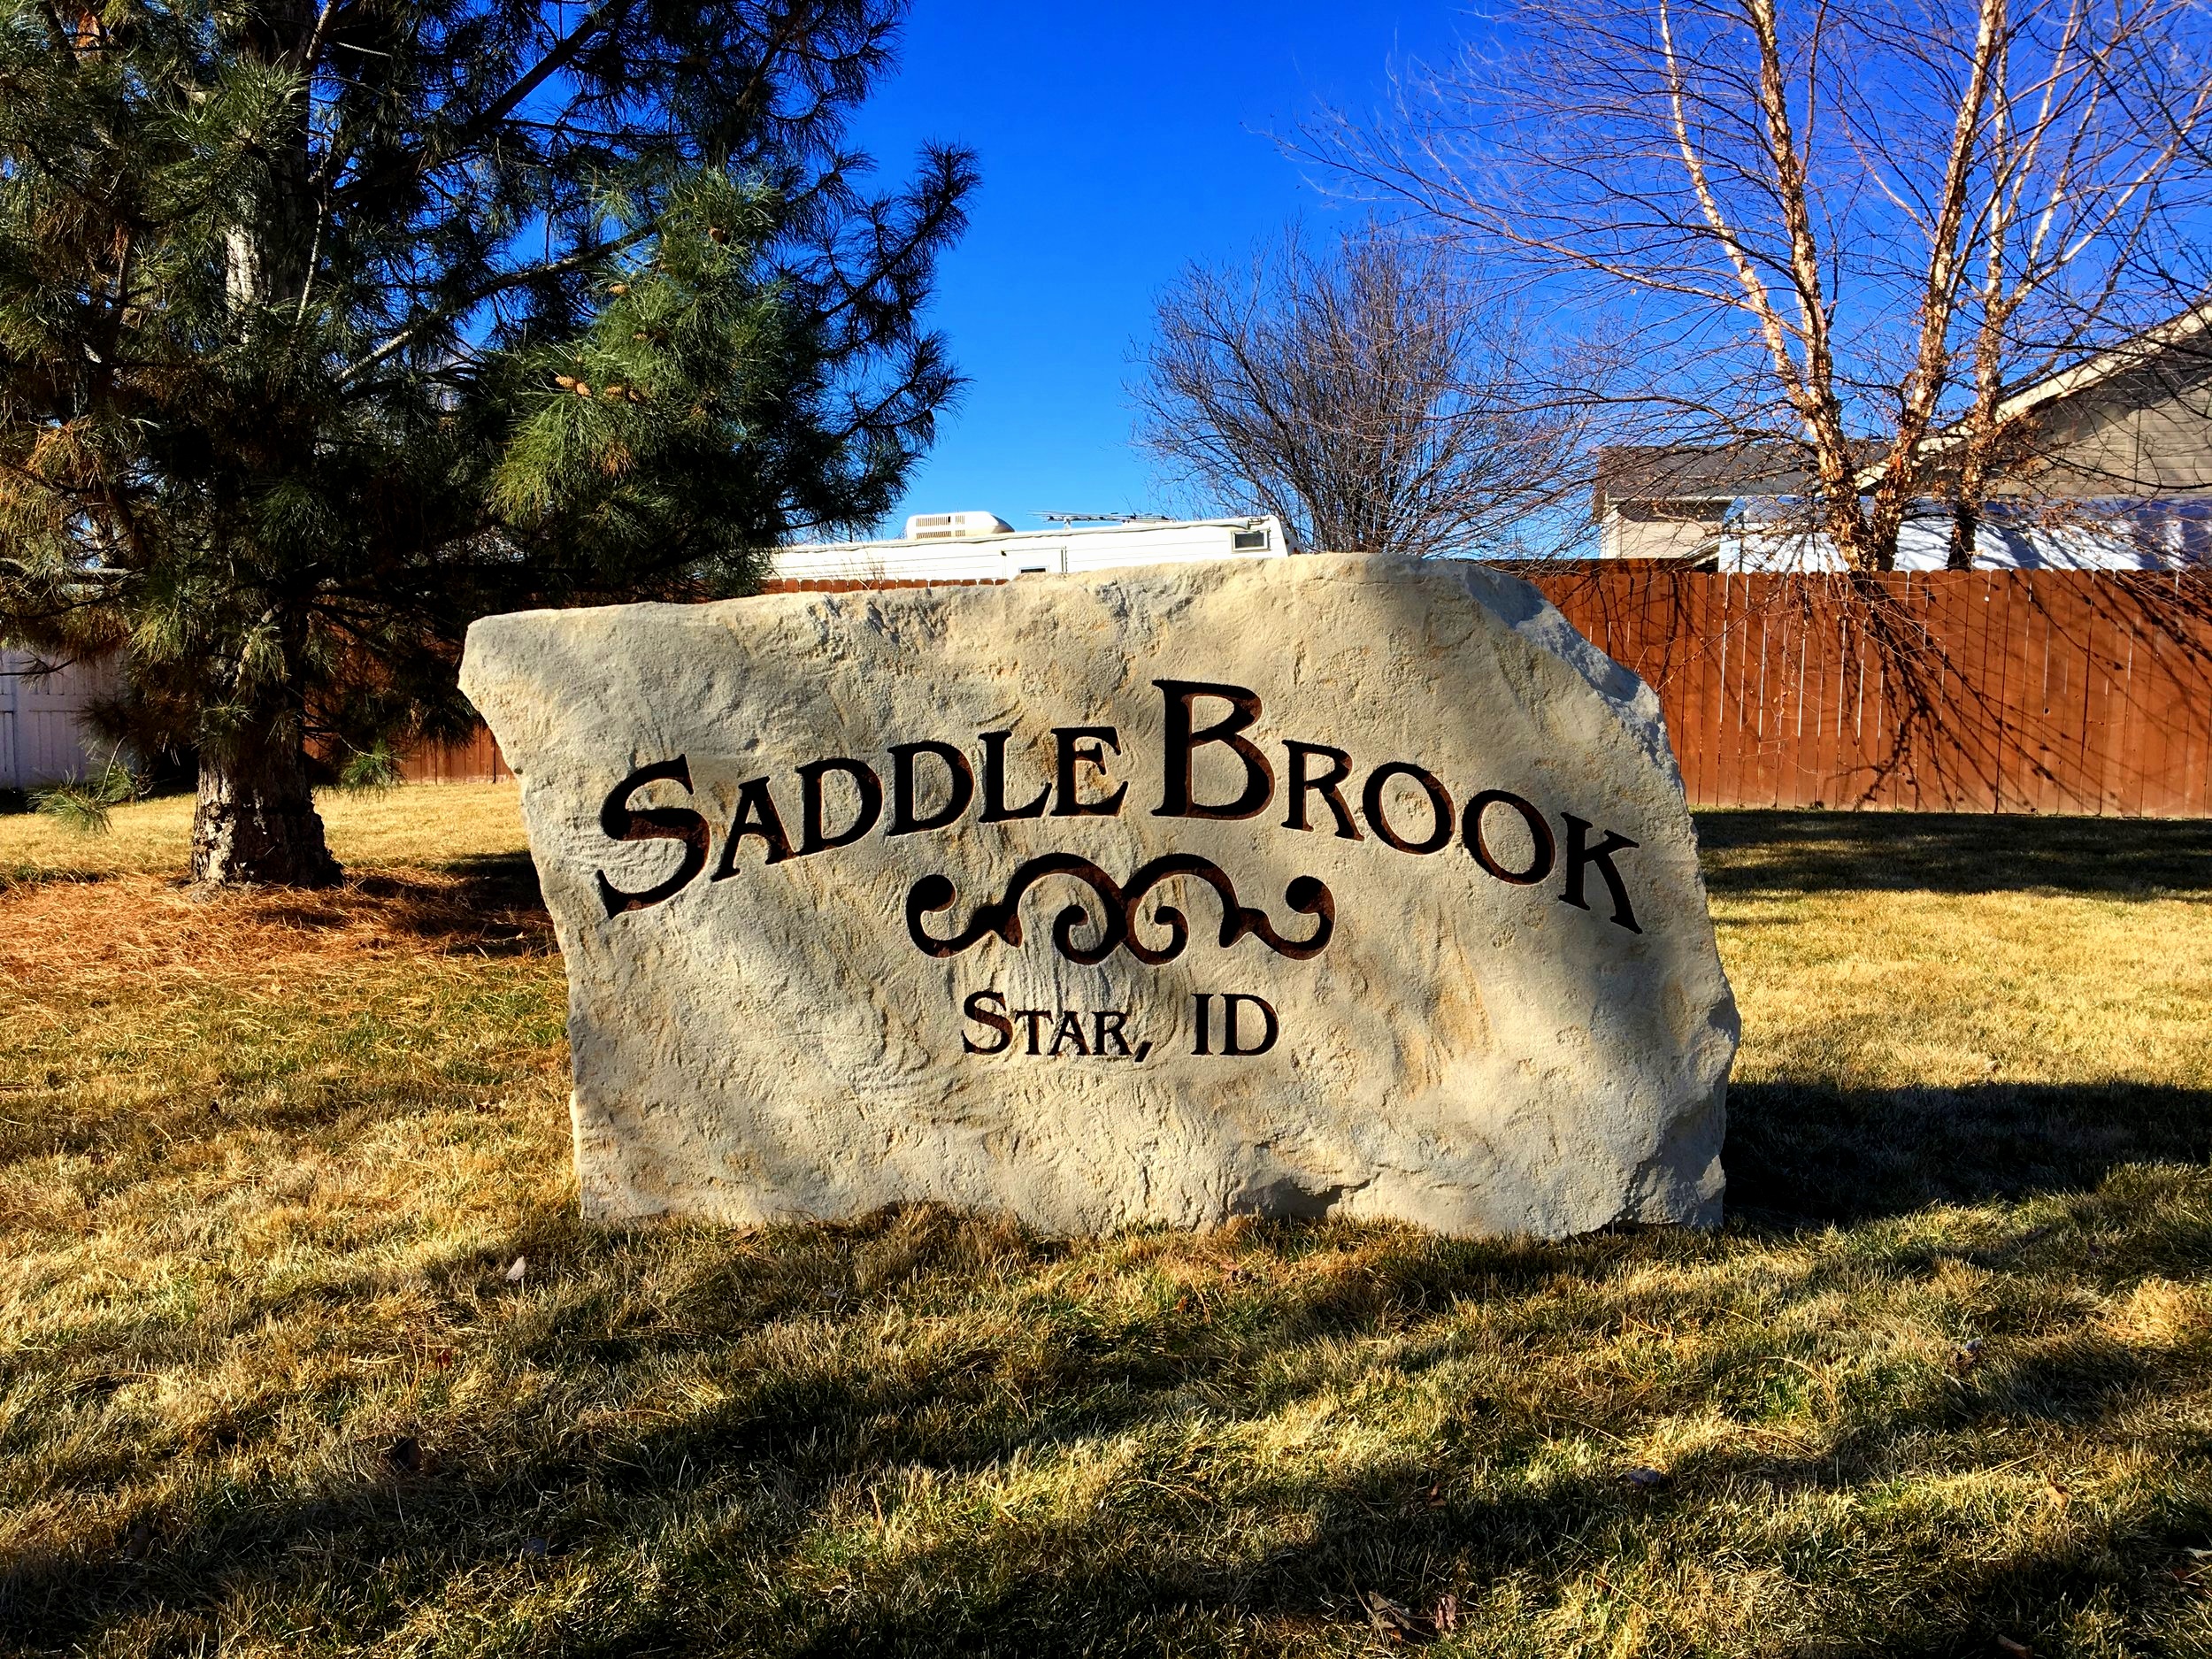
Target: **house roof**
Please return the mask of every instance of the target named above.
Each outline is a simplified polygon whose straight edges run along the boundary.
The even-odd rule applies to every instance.
[[[1783,495],[1801,493],[1810,481],[1809,446],[1779,441],[1744,441],[1721,445],[1606,446],[1600,450],[1594,488],[1594,517],[1603,518],[1611,503],[1670,499],[1725,502],[1745,494]],[[1863,442],[1854,446],[1863,462],[1879,452],[1879,445]]]
[[[2212,328],[2212,299],[2208,299],[2082,362],[2052,373],[2008,394],[1998,405],[1999,419],[2008,419],[2097,386],[2129,370],[2140,367],[2157,355],[2198,341],[2202,350],[2201,338]],[[1940,435],[1948,436],[1956,430],[1955,425]]]
[[[1602,519],[1612,502],[1665,499],[1724,500],[1747,495],[1791,495],[1803,492],[1809,481],[1809,445],[1790,441],[1747,440],[1715,445],[1608,446],[1601,449],[1593,489],[1593,517]],[[2039,378],[2007,395],[1999,403],[1999,419],[2011,419],[2096,388],[2146,364],[2165,352],[2193,344],[2212,360],[2212,297],[2172,318],[2081,361]],[[1863,486],[1870,484],[1888,447],[1878,440],[1860,440],[1853,444]],[[1926,452],[1939,455],[1964,434],[1956,422],[1930,435]]]
[[[2212,349],[2212,342],[2205,338],[2212,326],[2212,300],[2207,300],[2107,349],[2029,382],[2002,397],[1997,407],[1997,420],[2010,420],[2100,387],[2131,371],[2139,370],[2165,353],[2191,346],[2200,358]],[[1964,437],[1962,423],[1955,422],[1931,435],[1922,454],[1939,456]],[[1862,474],[1862,488],[1873,481],[1871,467]]]

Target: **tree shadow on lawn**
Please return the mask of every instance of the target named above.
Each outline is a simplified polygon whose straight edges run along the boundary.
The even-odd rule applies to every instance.
[[[2203,1091],[1990,1086],[1882,1093],[1753,1084],[1738,1091],[1729,1149],[1736,1217],[1720,1235],[1634,1229],[1560,1243],[1441,1240],[1403,1230],[1283,1222],[1225,1240],[1215,1281],[1133,1306],[1055,1275],[1075,1256],[1116,1248],[1058,1242],[925,1207],[839,1225],[733,1235],[702,1226],[603,1230],[549,1210],[511,1239],[427,1271],[434,1292],[499,1346],[494,1371],[590,1384],[593,1407],[557,1422],[471,1412],[419,1430],[434,1459],[415,1469],[366,1449],[348,1477],[303,1486],[261,1462],[247,1432],[220,1499],[118,1517],[111,1536],[0,1561],[0,1637],[45,1652],[109,1645],[127,1627],[165,1624],[180,1652],[254,1609],[342,1642],[396,1640],[432,1605],[518,1651],[1016,1654],[1277,1651],[1293,1638],[1338,1649],[1360,1640],[1365,1596],[1386,1596],[1414,1615],[1514,1582],[1533,1612],[1603,1590],[1617,1610],[1724,1540],[1747,1571],[1801,1578],[1840,1621],[1793,1651],[1926,1653],[2036,1634],[2039,1623],[2087,1609],[2139,1634],[2184,1593],[2163,1571],[2212,1521],[2191,1469],[2212,1457],[2208,1437],[2141,1423],[2205,1386],[2196,1344],[2124,1348],[2089,1320],[2001,1335],[1970,1376],[1930,1363],[1794,1441],[1763,1432],[1761,1400],[1813,1335],[1742,1316],[1724,1280],[1732,1261],[1845,1225],[1845,1250],[1780,1295],[1807,1307],[1842,1284],[1924,1285],[1947,1259],[2047,1279],[2065,1304],[2157,1274],[2191,1279],[2212,1264],[2212,1212],[2200,1175],[2212,1102]],[[2173,1465],[2148,1511],[2111,1505],[2053,1530],[2026,1524],[1949,1548],[1887,1515],[1902,1481],[1994,1478],[2051,1437],[2088,1433]],[[1525,1363],[1441,1383],[1442,1420],[1386,1456],[1210,1455],[1251,1423],[1326,1420],[1378,1383],[1363,1350],[1390,1338],[1389,1386],[1406,1389],[1470,1355],[1467,1308]],[[1131,1435],[1144,1448],[1094,1504],[942,1498],[948,1481],[1077,1465]],[[1542,1379],[1636,1328],[1703,1333],[1701,1356],[1646,1379],[1579,1374],[1555,1398]],[[1742,1432],[1688,1452],[1649,1490],[1623,1481],[1620,1463],[1657,1417],[1742,1417]],[[2035,1226],[1993,1211],[1962,1240],[1889,1225],[1937,1203],[2041,1198]],[[1801,1493],[1848,1498],[1852,1543],[1793,1544],[1778,1519]],[[689,1367],[702,1387],[672,1409],[665,1380]],[[499,1266],[519,1253],[533,1263],[526,1286],[506,1287]],[[865,1517],[914,1516],[896,1548]],[[1205,1266],[1202,1248],[1170,1243],[1168,1260]]]
[[[451,950],[496,956],[547,954],[555,948],[549,916],[545,907],[534,864],[526,852],[476,856],[438,864],[426,871],[372,869],[349,876],[341,887],[321,890],[277,890],[253,895],[265,916],[275,921],[310,929],[343,928],[371,920],[382,931]]]
[[[2212,1157],[2212,1091],[2129,1083],[2059,1085],[1995,1082],[1962,1087],[1857,1090],[1791,1082],[1738,1082],[1729,1089],[1729,1132],[1724,1152],[1730,1213],[1766,1228],[1859,1222],[1939,1205],[2024,1200],[2039,1194],[2092,1190],[2119,1167],[2143,1163],[2203,1164]]]
[[[1393,1230],[1286,1222],[1252,1232],[1259,1273],[1135,1312],[1059,1287],[1021,1292],[1010,1316],[928,1346],[964,1317],[958,1286],[1041,1282],[1076,1248],[927,1209],[748,1236],[685,1228],[604,1231],[549,1211],[495,1248],[428,1271],[448,1301],[548,1298],[529,1317],[465,1321],[499,1348],[491,1375],[594,1381],[598,1402],[572,1420],[426,1409],[419,1467],[366,1448],[345,1475],[303,1481],[273,1465],[251,1425],[211,1460],[170,1450],[179,1478],[104,1531],[0,1557],[0,1640],[37,1651],[268,1641],[411,1642],[441,1618],[455,1650],[1006,1654],[1278,1651],[1293,1639],[1341,1651],[1362,1639],[1364,1596],[1385,1595],[1420,1621],[1440,1597],[1518,1584],[1537,1612],[1578,1594],[1622,1607],[1717,1552],[1839,1609],[1832,1630],[1788,1637],[1797,1653],[1982,1651],[2075,1609],[2139,1636],[2185,1593],[2165,1572],[2182,1546],[2208,1540],[2207,1437],[2147,1439],[2138,1423],[2162,1400],[2202,1398],[2202,1356],[2188,1347],[2125,1348],[2088,1329],[1997,1341],[1970,1375],[1930,1365],[1801,1447],[1761,1433],[1755,1401],[1805,1340],[1723,1308],[1727,1292],[1627,1286],[1641,1267],[1706,1269],[1843,1227],[1849,1253],[1788,1294],[1808,1303],[1850,1275],[1903,1287],[1953,1263],[2047,1277],[2060,1303],[2212,1267],[2212,1214],[2200,1176],[2212,1142],[2212,1092],[2114,1084],[1869,1090],[1758,1081],[1731,1091],[1731,1227],[1718,1236],[1627,1231],[1558,1244],[1436,1240]],[[2212,889],[2202,826],[1832,814],[1718,814],[1700,823],[1717,892],[2050,889],[2132,895]],[[1456,1394],[1435,1430],[1387,1457],[1263,1456],[1221,1491],[1177,1459],[1257,1419],[1354,1409],[1371,1382],[1360,1354],[1392,1338],[1386,1372],[1411,1385],[1466,1353],[1454,1324],[1464,1305],[1525,1310],[1531,1374],[1616,1340],[1628,1324],[1739,1333],[1659,1385]],[[1936,1484],[2014,1469],[2039,1437],[2089,1432],[2176,1465],[2147,1507],[1909,1552],[1867,1521],[1911,1478]],[[544,913],[527,858],[465,860],[430,881],[377,872],[356,882],[418,936],[480,949],[488,918],[545,939]],[[1069,1463],[1125,1435],[1149,1448],[1094,1505],[1012,1506],[974,1521],[931,1509],[927,1481]],[[1624,1483],[1617,1462],[1659,1415],[1742,1414],[1741,1434],[1686,1455],[1650,1490]],[[2042,1199],[2033,1224],[1990,1211],[1967,1241],[1893,1224],[1938,1206]],[[1849,1539],[1793,1542],[1776,1517],[1801,1493],[1848,1500]],[[851,1544],[869,1510],[912,1504],[908,1546]],[[689,1365],[713,1400],[668,1409],[667,1378]],[[627,1294],[674,1260],[680,1282],[654,1299]],[[81,1390],[58,1354],[19,1364]],[[530,1282],[504,1291],[500,1265],[524,1254]],[[883,1331],[907,1332],[920,1357],[895,1361]],[[314,1299],[252,1317],[315,1318]],[[843,1358],[809,1359],[805,1333]],[[390,1293],[365,1268],[359,1295]]]
[[[1878,1513],[1906,1479],[1895,1448],[1909,1443],[1934,1485],[2015,1466],[2041,1423],[2108,1424],[2201,1371],[2193,1356],[2062,1343],[1961,1384],[1935,1370],[1885,1404],[1882,1419],[1795,1449],[1745,1424],[1742,1434],[1680,1458],[1654,1488],[1631,1484],[1606,1452],[1686,1399],[1564,1397],[1555,1415],[1478,1394],[1459,1400],[1426,1442],[1392,1460],[1264,1457],[1216,1490],[1202,1458],[1236,1433],[1240,1412],[1193,1407],[1210,1384],[1235,1389],[1286,1350],[1450,1320],[1455,1295],[1499,1296],[1647,1251],[1620,1237],[1563,1247],[1413,1246],[1366,1263],[1359,1306],[1297,1292],[1275,1299],[1265,1326],[1224,1342],[1200,1315],[1164,1310],[1098,1342],[1053,1325],[964,1345],[919,1373],[891,1380],[832,1375],[750,1386],[738,1365],[727,1402],[561,1436],[504,1435],[448,1470],[365,1476],[307,1496],[271,1478],[243,1481],[185,1526],[130,1532],[95,1556],[11,1563],[0,1628],[44,1650],[98,1646],[123,1624],[163,1617],[177,1650],[236,1624],[241,1609],[308,1609],[342,1645],[447,1626],[503,1651],[1010,1655],[1279,1651],[1294,1632],[1340,1649],[1379,1595],[1417,1616],[1513,1580],[1534,1614],[1571,1595],[1622,1605],[1665,1586],[1721,1537],[1745,1572],[1799,1575],[1832,1608],[1832,1634],[1792,1651],[1929,1653],[2087,1609],[2133,1629],[2178,1595],[2156,1571],[2212,1518],[2177,1481],[2150,1523],[2117,1515],[2081,1525],[2062,1543],[2035,1525],[2012,1529],[2010,1548],[1939,1549],[1923,1536],[1886,1537]],[[927,1479],[1052,1467],[1079,1447],[1149,1432],[1151,1448],[1094,1503],[965,1501],[984,1520],[933,1509]],[[743,1307],[710,1321],[693,1308],[683,1340],[745,1348],[763,1327]],[[882,1239],[895,1217],[787,1240],[819,1272],[825,1248]],[[1832,1511],[1801,1541],[1780,1518],[1801,1494],[1848,1496],[1850,1520]],[[1340,1410],[1357,1393],[1329,1377],[1265,1403]],[[1059,1377],[1028,1375],[1025,1402],[999,1386],[1009,1361],[1043,1348]],[[872,1504],[910,1540],[869,1560],[856,1545]],[[904,1299],[896,1286],[854,1294],[848,1321],[877,1322]],[[961,1221],[938,1215],[916,1264],[961,1252]],[[634,1242],[602,1234],[570,1266],[604,1271]],[[1563,1440],[1599,1455],[1573,1469],[1545,1468]],[[671,1343],[643,1342],[631,1363],[664,1366]],[[536,1358],[577,1363],[572,1331]],[[1586,1317],[1594,1345],[1618,1333],[1595,1307]],[[1793,1559],[1851,1554],[1851,1534],[1871,1564]],[[314,1627],[286,1610],[277,1622],[303,1640]],[[1028,1255],[1009,1240],[1003,1268]]]
[[[1701,866],[1710,891],[1732,896],[1862,890],[1964,894],[2038,890],[2130,897],[2212,893],[2212,825],[2202,821],[1886,812],[1743,810],[1696,813]]]

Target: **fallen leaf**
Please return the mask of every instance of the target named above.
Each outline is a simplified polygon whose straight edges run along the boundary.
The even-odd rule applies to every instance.
[[[511,1284],[519,1284],[525,1280],[527,1271],[526,1256],[518,1254],[504,1273],[505,1281]]]
[[[1670,1477],[1663,1471],[1647,1467],[1638,1466],[1623,1471],[1618,1479],[1635,1489],[1654,1490],[1665,1486],[1670,1482]]]
[[[1955,1371],[1962,1374],[1972,1369],[1978,1362],[1984,1345],[1982,1339],[1974,1339],[1958,1347],[1954,1352],[1952,1364]]]
[[[1417,1629],[1414,1617],[1406,1608],[1379,1594],[1363,1592],[1360,1598],[1372,1624],[1378,1632],[1392,1641],[1402,1641]]]
[[[548,1540],[541,1537],[534,1536],[525,1540],[522,1549],[524,1556],[533,1558],[544,1558],[550,1553]]]
[[[2032,1659],[2032,1650],[2030,1646],[2001,1634],[1995,1640],[2000,1650],[2016,1659]]]
[[[1446,1633],[1457,1630],[1459,1620],[1459,1603],[1455,1594],[1447,1592],[1440,1598],[1436,1605],[1432,1618],[1433,1624],[1440,1633]]]

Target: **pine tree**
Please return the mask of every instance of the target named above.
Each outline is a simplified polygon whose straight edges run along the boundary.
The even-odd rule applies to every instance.
[[[849,115],[888,65],[901,0],[0,0],[0,634],[55,661],[122,650],[127,687],[102,718],[142,751],[167,747],[198,757],[191,871],[199,881],[319,884],[336,876],[311,800],[309,761],[463,729],[472,717],[453,686],[462,633],[474,617],[518,607],[737,594],[757,583],[764,549],[794,533],[862,526],[887,511],[957,380],[917,315],[974,181],[971,157],[933,148],[903,188],[873,195],[844,139]]]

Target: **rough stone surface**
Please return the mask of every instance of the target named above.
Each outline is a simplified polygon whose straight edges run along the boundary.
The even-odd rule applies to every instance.
[[[520,777],[529,837],[570,973],[575,1148],[586,1214],[609,1219],[684,1212],[741,1222],[852,1216],[893,1202],[934,1199],[1071,1233],[1149,1219],[1202,1227],[1240,1213],[1400,1217],[1455,1233],[1571,1234],[1618,1221],[1713,1223],[1719,1214],[1725,1085],[1739,1023],[1718,959],[1681,787],[1652,692],[1586,642],[1528,585],[1468,564],[1325,557],[1168,566],[983,588],[867,592],[497,616],[472,628],[462,680]],[[972,779],[972,800],[943,828],[918,828],[953,804],[955,768],[941,751],[914,750],[902,821],[894,744],[947,744]],[[1465,833],[1471,803],[1483,805],[1479,857]]]

